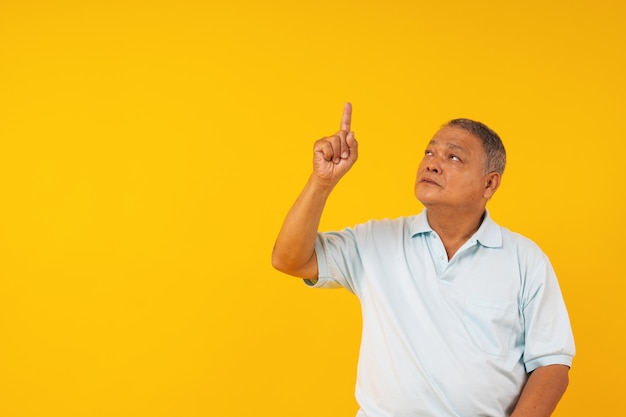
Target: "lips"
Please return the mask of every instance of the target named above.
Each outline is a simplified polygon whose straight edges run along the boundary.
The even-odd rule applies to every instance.
[[[419,182],[422,183],[431,184],[439,186],[441,185],[438,182],[431,178],[426,177],[422,177]]]

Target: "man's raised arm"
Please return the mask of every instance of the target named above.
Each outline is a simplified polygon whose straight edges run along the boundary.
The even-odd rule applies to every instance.
[[[358,152],[358,146],[351,128],[352,107],[350,103],[345,103],[340,130],[332,136],[325,137],[315,142],[314,151],[313,171],[308,180],[303,190],[288,213],[275,243],[272,255],[272,265],[278,270],[287,274],[302,278],[316,279],[318,275],[317,260],[315,253],[315,242],[322,213],[328,197],[333,188],[357,160]]]

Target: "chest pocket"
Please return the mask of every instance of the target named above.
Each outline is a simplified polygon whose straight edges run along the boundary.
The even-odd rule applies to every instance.
[[[515,342],[515,333],[519,326],[517,303],[514,301],[495,299],[476,297],[467,297],[465,304],[464,315],[464,322],[471,341],[481,350],[489,354],[501,356],[506,354],[513,346]]]

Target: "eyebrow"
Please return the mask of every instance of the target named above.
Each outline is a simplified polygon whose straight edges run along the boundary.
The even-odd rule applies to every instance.
[[[463,147],[453,143],[449,143],[448,142],[447,147],[465,152],[465,150]],[[432,145],[437,145],[440,143],[436,142],[438,141],[432,140],[429,142],[429,146]]]

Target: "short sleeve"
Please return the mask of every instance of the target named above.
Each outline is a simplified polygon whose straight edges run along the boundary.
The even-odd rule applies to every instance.
[[[528,373],[541,366],[557,364],[571,366],[575,352],[575,345],[568,314],[555,273],[547,257],[542,253],[534,255],[529,268],[526,272],[526,287],[523,295],[522,306],[525,324],[525,341],[524,362]]]
[[[309,285],[315,288],[338,288],[343,287],[353,293],[357,292],[355,277],[359,276],[363,269],[362,263],[360,258],[356,234],[353,228],[347,228],[339,232],[330,232],[318,233],[315,245],[315,249],[318,266],[318,281],[314,283],[309,280],[304,281]]]

